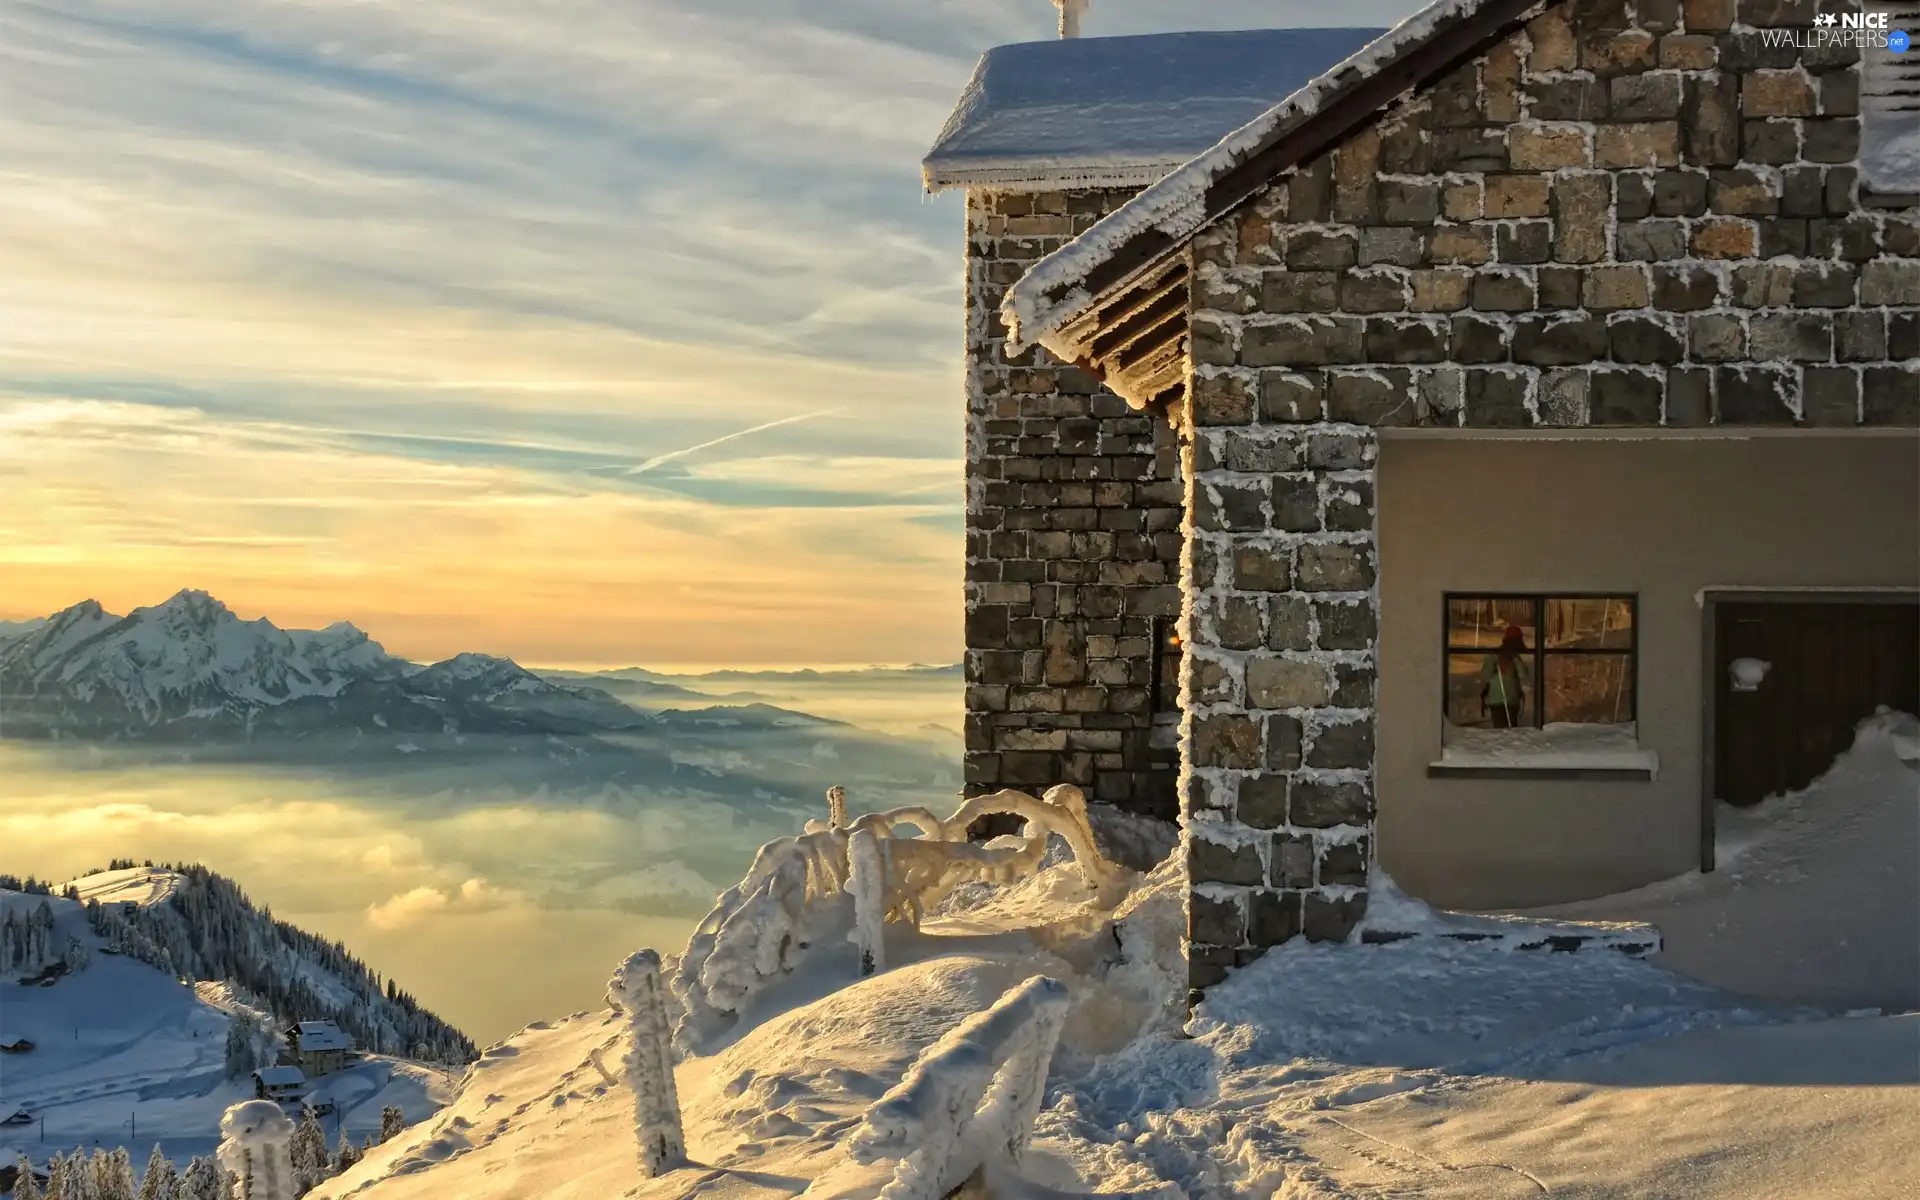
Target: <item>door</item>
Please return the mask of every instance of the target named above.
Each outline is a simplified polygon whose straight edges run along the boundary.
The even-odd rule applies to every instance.
[[[1853,727],[1882,704],[1905,712],[1920,712],[1920,602],[1743,601],[1726,597],[1716,605],[1715,662],[1715,775],[1717,798],[1745,806],[1771,795],[1802,788],[1823,773],[1851,743]]]

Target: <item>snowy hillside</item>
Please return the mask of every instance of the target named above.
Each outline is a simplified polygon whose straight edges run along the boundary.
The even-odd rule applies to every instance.
[[[253,1095],[250,1080],[230,1078],[225,1044],[237,1005],[230,991],[215,985],[191,986],[143,962],[118,954],[92,930],[79,901],[0,892],[0,908],[51,906],[60,938],[87,947],[87,965],[38,987],[0,981],[0,1044],[25,1039],[33,1049],[0,1058],[0,1111],[27,1110],[31,1123],[0,1128],[0,1160],[11,1165],[16,1150],[43,1164],[49,1154],[79,1146],[125,1146],[138,1165],[157,1141],[177,1163],[213,1151],[223,1109]],[[338,1121],[357,1138],[379,1129],[382,1108],[398,1105],[410,1120],[423,1120],[448,1099],[453,1088],[444,1069],[370,1054],[316,1083],[312,1093],[337,1105]],[[163,904],[180,881],[135,870],[79,880],[83,894],[117,903]],[[326,1132],[337,1139],[338,1126],[331,1117]]]
[[[279,921],[254,906],[235,883],[197,864],[177,867],[127,866],[83,877],[59,890],[79,897],[91,930],[118,953],[144,961],[171,977],[227,983],[263,1004],[280,1025],[303,1020],[335,1020],[362,1047],[384,1053],[455,1064],[469,1061],[476,1050],[470,1040],[388,980],[384,982],[343,947]]]
[[[1090,890],[1055,848],[1051,866],[1000,885],[968,885],[915,933],[887,924],[880,973],[861,979],[858,948],[821,925],[799,967],[750,1000],[733,1030],[687,1049],[674,1069],[689,1165],[649,1180],[637,1168],[636,1100],[621,1066],[632,1040],[622,1013],[587,1013],[533,1026],[483,1054],[452,1105],[314,1194],[332,1200],[512,1200],[535,1193],[547,1200],[765,1200],[804,1193],[810,1200],[874,1200],[893,1166],[854,1157],[876,1128],[912,1129],[909,1112],[938,1114],[959,1078],[937,1076],[925,1091],[930,1109],[877,1106],[929,1046],[1036,973],[1064,982],[1072,999],[1020,1173],[966,1194],[991,1200],[1055,1200],[1094,1193],[1146,1200],[1337,1200],[1349,1197],[1667,1196],[1725,1200],[1762,1195],[1829,1200],[1905,1200],[1920,1172],[1920,1015],[1814,1008],[1738,994],[1600,945],[1569,954],[1521,949],[1548,934],[1608,934],[1604,927],[1433,913],[1376,879],[1384,903],[1367,927],[1420,934],[1390,943],[1322,947],[1294,941],[1239,972],[1184,1021],[1179,953],[1183,885],[1170,863],[1112,895]],[[1839,788],[1870,811],[1912,798],[1910,718],[1881,716],[1823,782],[1784,803],[1747,845],[1805,843],[1786,814],[1818,807]],[[1853,843],[1850,861],[1803,855],[1799,883],[1817,898],[1844,873],[1894,879],[1901,847]],[[1720,886],[1717,916],[1734,925],[1769,912],[1779,880],[1764,872]],[[1826,935],[1865,959],[1884,952],[1895,929],[1857,927],[1846,908],[1819,913]],[[1752,937],[1724,951],[1755,954],[1754,975],[1785,969]],[[1644,920],[1689,916],[1640,894],[1633,909]],[[1435,935],[1498,928],[1530,936],[1468,941]]]

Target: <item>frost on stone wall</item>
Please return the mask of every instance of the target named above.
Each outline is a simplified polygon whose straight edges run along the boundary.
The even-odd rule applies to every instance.
[[[887,920],[917,926],[924,915],[965,882],[1006,884],[1039,869],[1051,838],[1058,836],[1069,846],[1084,883],[1093,891],[1119,878],[1123,870],[1100,855],[1088,822],[1085,797],[1077,788],[1061,785],[1039,798],[1008,790],[969,800],[945,821],[922,808],[861,815],[846,829],[809,826],[809,832],[763,845],[742,883],[723,894],[695,931],[670,983],[683,1012],[673,1037],[675,1046],[691,1053],[733,1025],[753,997],[794,968],[813,943],[848,934],[861,919],[867,922],[854,938],[875,955],[875,969],[882,969],[881,925]],[[864,903],[850,892],[852,840],[871,837],[878,862],[872,887]],[[1026,834],[981,846],[967,841],[968,831],[982,816],[1014,815],[1026,820]],[[916,828],[920,836],[904,836],[906,827]]]
[[[624,1062],[626,1078],[635,1100],[635,1129],[642,1174],[650,1179],[671,1169],[685,1160],[685,1140],[673,1069],[673,1054],[659,956],[652,948],[636,951],[618,968],[609,986],[608,999],[614,1008],[627,1016],[630,1045]]]
[[[296,1187],[289,1149],[295,1126],[278,1105],[268,1100],[253,1100],[230,1107],[220,1120],[221,1141],[217,1152],[220,1165],[234,1177],[234,1200],[295,1200]]]
[[[1064,983],[1036,975],[1003,995],[992,1007],[965,1020],[923,1052],[899,1083],[866,1111],[850,1142],[851,1155],[861,1163],[897,1161],[893,1176],[880,1193],[881,1200],[940,1200],[988,1161],[1018,1165],[1031,1139],[1034,1120],[1043,1100],[1046,1077],[1071,999]]]

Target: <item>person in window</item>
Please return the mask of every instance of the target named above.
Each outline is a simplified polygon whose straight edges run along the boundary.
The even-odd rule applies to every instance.
[[[1481,699],[1492,724],[1499,728],[1515,728],[1520,726],[1528,680],[1528,664],[1523,631],[1517,626],[1509,626],[1505,631],[1502,643],[1496,652],[1485,657],[1481,672],[1483,683]]]

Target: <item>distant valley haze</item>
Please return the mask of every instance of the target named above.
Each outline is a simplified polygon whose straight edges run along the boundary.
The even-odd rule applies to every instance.
[[[1,871],[66,879],[117,858],[201,861],[234,878],[283,918],[343,940],[377,969],[405,970],[420,998],[484,1042],[538,1017],[594,1001],[608,964],[642,943],[677,949],[693,921],[743,872],[754,847],[823,814],[826,786],[847,785],[858,808],[951,803],[958,788],[960,684],[956,667],[886,667],[832,671],[747,669],[679,676],[635,666],[602,672],[533,669],[474,651],[424,665],[387,653],[381,642],[346,621],[302,631],[239,615],[209,593],[185,590],[120,615],[90,601],[0,626]]]

